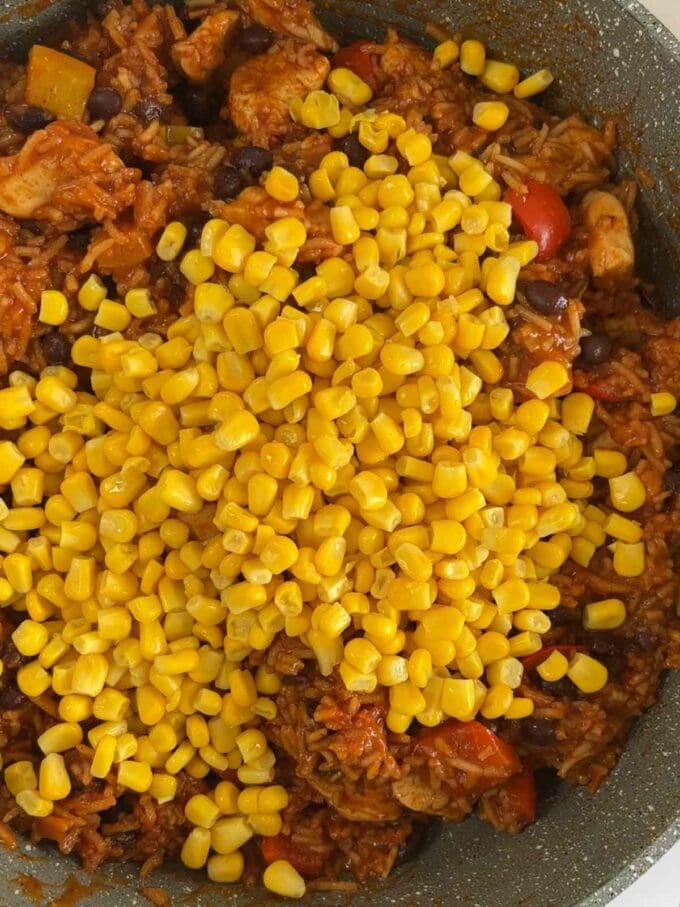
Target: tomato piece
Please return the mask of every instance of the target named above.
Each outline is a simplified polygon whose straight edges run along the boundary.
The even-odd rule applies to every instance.
[[[374,42],[363,38],[343,48],[334,55],[332,63],[333,68],[343,67],[349,69],[366,82],[374,93],[379,89],[380,83],[377,68],[377,60],[376,55],[370,52],[368,48],[372,46]]]
[[[585,389],[585,393],[598,400],[604,402],[617,403],[622,402],[624,398],[621,397],[617,394],[595,384],[590,384]]]
[[[522,771],[514,775],[504,784],[503,789],[508,808],[518,820],[518,824],[522,827],[535,821],[537,797],[533,771],[525,766]]]
[[[575,653],[587,651],[584,646],[576,645],[552,645],[547,646],[536,652],[522,659],[522,663],[526,672],[535,670],[537,666],[543,663],[553,652],[558,651],[570,660]]]
[[[505,200],[511,205],[514,215],[528,238],[537,242],[539,250],[536,261],[542,262],[553,258],[571,234],[571,221],[568,209],[561,197],[553,187],[548,184],[534,180],[528,180],[526,184],[527,192],[523,193],[517,190],[508,190],[505,195]]]
[[[433,746],[438,738],[443,741],[453,751],[454,755],[480,766],[503,770],[508,776],[521,770],[521,763],[515,749],[478,721],[464,722],[450,720],[437,727],[425,730],[418,735],[416,749]]]
[[[261,852],[266,863],[270,864],[278,860],[287,860],[301,875],[309,877],[317,876],[321,873],[324,861],[321,855],[309,851],[305,851],[295,845],[287,835],[279,834],[280,835],[263,837],[261,841]]]

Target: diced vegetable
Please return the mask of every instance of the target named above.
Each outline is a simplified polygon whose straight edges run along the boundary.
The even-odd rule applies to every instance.
[[[435,746],[438,740],[442,742],[452,751],[454,756],[479,765],[481,769],[490,768],[502,771],[509,776],[521,770],[521,762],[513,747],[494,734],[488,727],[477,721],[463,722],[452,720],[432,729],[428,729],[418,735],[416,749]]]
[[[100,255],[97,260],[98,267],[102,272],[106,273],[116,270],[126,270],[135,267],[143,262],[151,255],[152,247],[149,238],[133,225],[120,227],[121,241],[118,241]],[[100,239],[104,238],[104,234],[100,233],[97,238]]]
[[[41,45],[34,45],[31,49],[27,68],[26,97],[27,103],[44,108],[56,116],[66,119],[83,119],[88,99],[94,87],[96,72],[93,67],[71,56]]]
[[[202,128],[193,126],[183,125],[170,125],[165,127],[163,132],[166,144],[172,146],[182,144],[191,138],[199,140],[203,138],[204,132]]]
[[[275,836],[263,837],[261,841],[261,849],[265,862],[270,864],[280,860],[286,860],[303,876],[313,877],[320,873],[323,866],[323,860],[320,855],[309,851],[304,851],[293,843],[288,836],[281,834]]]
[[[569,212],[563,200],[554,188],[548,184],[534,180],[528,180],[526,185],[527,191],[509,190],[504,198],[512,207],[514,216],[519,222],[526,236],[538,244],[539,250],[537,261],[545,261],[554,257],[571,233],[571,221]]]
[[[503,787],[507,808],[517,819],[518,826],[523,827],[535,821],[537,797],[533,771],[525,766],[521,772],[512,776]]]

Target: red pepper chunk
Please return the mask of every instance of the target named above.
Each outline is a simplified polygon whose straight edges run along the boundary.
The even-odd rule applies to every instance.
[[[518,826],[522,828],[535,820],[537,797],[533,771],[525,766],[520,773],[514,775],[502,786],[508,810],[516,817]]]
[[[362,39],[342,48],[333,58],[332,65],[334,69],[343,67],[349,69],[367,83],[373,92],[377,91],[380,86],[376,63],[376,56],[367,49],[375,43],[366,39]]]
[[[555,651],[562,653],[569,661],[575,653],[586,651],[585,647],[577,645],[553,645],[547,646],[536,652],[522,659],[522,663],[524,667],[525,673],[534,670],[548,658]]]
[[[415,750],[437,746],[435,741],[440,740],[457,756],[482,768],[493,768],[501,771],[509,776],[521,771],[521,762],[514,748],[496,735],[489,728],[477,721],[465,722],[450,720],[437,727],[419,733]]]
[[[511,206],[515,217],[527,237],[538,244],[539,251],[536,260],[540,262],[549,260],[555,256],[571,233],[571,222],[569,212],[562,198],[551,185],[535,180],[528,180],[526,184],[527,191],[523,192],[513,189],[506,192],[505,199]]]
[[[591,384],[586,387],[585,392],[586,393],[595,399],[603,402],[616,403],[622,402],[624,398],[602,387],[595,384]]]
[[[280,835],[263,837],[261,841],[261,852],[266,863],[270,864],[278,860],[286,860],[302,875],[306,877],[318,876],[322,872],[324,860],[322,856],[311,851],[297,847],[287,835],[279,834]]]

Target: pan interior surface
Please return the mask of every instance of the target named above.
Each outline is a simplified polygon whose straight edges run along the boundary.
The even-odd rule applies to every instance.
[[[545,97],[545,105],[561,110],[578,109],[593,117],[612,115],[620,122],[621,171],[636,176],[643,185],[640,204],[641,270],[657,288],[654,303],[670,315],[680,315],[680,215],[675,204],[680,176],[677,141],[680,130],[680,46],[633,0],[457,0],[379,0],[322,0],[317,4],[328,27],[343,41],[359,36],[382,37],[386,22],[413,39],[427,42],[426,23],[433,22],[485,41],[495,54],[530,69],[549,65],[557,80]],[[499,834],[477,819],[440,826],[418,858],[395,871],[386,883],[363,887],[351,900],[352,907],[426,907],[566,907],[605,904],[680,836],[680,778],[671,761],[678,742],[674,731],[680,711],[680,677],[667,678],[659,704],[637,724],[620,762],[597,796],[549,778],[541,800],[538,821],[517,837]],[[2,850],[0,860],[5,885],[0,889],[0,907],[33,907],[36,903],[20,882],[29,874],[43,883],[43,903],[50,903],[70,890],[81,896],[61,902],[106,907],[143,903],[137,867],[110,863],[88,879],[74,862],[51,849],[21,844],[16,851]],[[72,0],[32,3],[0,1],[0,45],[3,55],[21,55],[30,44],[52,34],[59,25],[91,4]],[[145,883],[168,890],[174,904],[248,906],[281,903],[260,891],[251,892],[208,884],[201,876],[171,865],[157,872]],[[316,894],[312,900],[319,905],[346,904],[346,897]]]

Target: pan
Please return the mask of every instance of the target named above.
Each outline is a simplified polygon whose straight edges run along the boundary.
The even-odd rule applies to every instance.
[[[578,109],[595,118],[614,116],[620,124],[620,171],[637,177],[642,189],[639,203],[642,275],[656,286],[650,304],[670,317],[680,315],[680,43],[635,0],[352,0],[322,0],[317,5],[328,28],[344,41],[361,36],[379,37],[388,23],[415,40],[428,44],[428,21],[482,39],[499,57],[512,59],[527,69],[549,66],[557,78],[543,102],[559,112]],[[668,677],[657,705],[636,726],[618,766],[596,797],[551,778],[546,779],[537,822],[518,836],[500,835],[474,817],[461,825],[437,825],[415,855],[383,883],[366,886],[350,898],[351,907],[599,907],[608,903],[680,838],[680,778],[675,759],[680,722],[680,676]],[[92,876],[85,876],[70,859],[25,843],[15,851],[0,850],[0,907],[34,907],[37,903],[110,907],[145,903],[136,866],[109,864]],[[69,17],[82,14],[89,0],[46,0],[30,2],[0,1],[0,52],[19,58],[34,41],[48,40]],[[210,885],[200,876],[172,864],[155,873],[149,884],[166,889],[175,905],[257,907],[282,902],[262,892]],[[314,905],[348,904],[346,896],[314,895]]]

